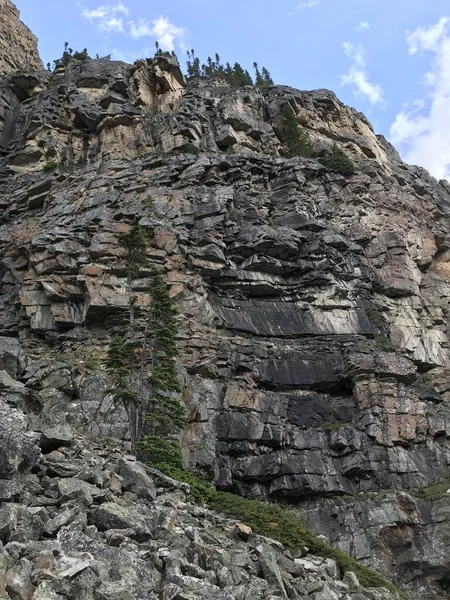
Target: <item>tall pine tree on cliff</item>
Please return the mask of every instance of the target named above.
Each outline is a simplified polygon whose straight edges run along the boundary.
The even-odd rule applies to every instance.
[[[136,297],[133,292],[133,280],[137,278],[142,267],[146,265],[146,237],[142,227],[133,227],[130,232],[122,236],[121,242],[127,251],[126,266],[129,301],[128,325],[125,334],[112,337],[108,350],[107,369],[113,384],[111,391],[114,398],[122,403],[127,413],[132,448],[140,459],[155,465],[165,465],[171,467],[181,467],[181,455],[179,447],[179,435],[186,423],[186,414],[179,397],[181,391],[176,370],[177,347],[175,341],[178,329],[172,300],[161,274],[156,268],[152,269],[149,289],[151,302],[147,324],[143,330],[136,322]]]

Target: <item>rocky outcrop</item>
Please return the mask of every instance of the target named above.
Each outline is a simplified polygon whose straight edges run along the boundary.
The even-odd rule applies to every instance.
[[[25,24],[20,21],[20,14],[15,5],[9,0],[0,0],[0,75],[23,70],[38,70],[43,69],[43,65],[39,56],[37,45],[37,39]]]
[[[450,365],[448,329],[449,185],[435,180],[422,169],[405,165],[384,138],[375,135],[367,120],[327,91],[302,92],[277,85],[263,94],[255,88],[232,89],[222,80],[185,80],[172,57],[159,56],[132,65],[104,60],[73,61],[55,73],[13,75],[2,80],[0,98],[3,122],[0,138],[4,177],[0,184],[0,245],[1,251],[0,366],[20,383],[5,385],[46,453],[69,443],[80,432],[94,437],[127,435],[124,416],[108,394],[108,382],[102,366],[110,335],[122,328],[128,301],[123,249],[118,242],[120,233],[139,223],[148,233],[148,260],[164,271],[180,317],[179,370],[190,421],[182,439],[186,466],[215,481],[219,487],[250,496],[289,502],[302,510],[312,527],[368,564],[374,564],[423,600],[448,596],[448,497],[444,494],[437,505],[416,503],[416,491],[446,479],[449,459],[448,373]],[[281,108],[289,103],[311,135],[319,157],[336,144],[352,157],[357,172],[349,178],[329,171],[315,158],[283,158]],[[143,269],[134,285],[142,321],[148,304],[149,270]],[[409,553],[391,566],[396,542]]]
[[[134,599],[251,600],[282,597],[299,600],[358,600],[362,599],[395,600],[399,595],[383,589],[363,588],[352,571],[342,575],[336,561],[311,555],[305,547],[288,552],[279,542],[255,534],[244,524],[232,519],[226,519],[202,507],[188,503],[183,492],[171,492],[155,486],[140,464],[123,452],[123,446],[106,442],[94,445],[78,439],[70,448],[61,448],[39,458],[32,470],[7,493],[4,482],[0,481],[0,598],[19,600],[51,600],[77,598],[113,600],[120,598]]]

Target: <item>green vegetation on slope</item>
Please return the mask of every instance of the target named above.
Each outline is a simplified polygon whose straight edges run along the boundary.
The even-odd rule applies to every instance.
[[[379,587],[398,592],[403,600],[408,600],[408,597],[378,573],[362,565],[346,554],[328,544],[306,528],[301,518],[297,513],[282,506],[249,499],[233,494],[216,490],[211,484],[181,470],[171,469],[162,464],[157,467],[171,477],[188,484],[191,489],[191,496],[194,501],[206,504],[209,508],[232,518],[238,519],[252,528],[255,533],[279,541],[288,549],[294,549],[304,546],[309,547],[310,553],[333,559],[338,563],[342,573],[352,571],[357,575],[360,582],[364,587]]]
[[[438,500],[448,495],[447,491],[450,487],[450,479],[445,481],[437,482],[433,484],[426,487],[410,490],[410,493],[416,497],[429,502],[433,502]]]

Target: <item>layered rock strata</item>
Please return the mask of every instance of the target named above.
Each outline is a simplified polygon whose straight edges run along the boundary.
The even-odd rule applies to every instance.
[[[291,502],[304,512],[312,527],[424,599],[448,597],[448,501],[445,494],[435,503],[417,501],[415,493],[447,478],[449,457],[449,345],[448,330],[450,193],[448,183],[435,181],[424,169],[405,165],[384,137],[375,135],[368,120],[324,89],[307,93],[276,85],[263,94],[252,87],[232,89],[222,80],[185,80],[173,58],[161,56],[131,65],[109,61],[74,61],[56,72],[13,75],[0,81],[2,180],[0,184],[0,242],[1,254],[0,365],[17,382],[18,409],[25,394],[37,407],[26,415],[27,426],[47,437],[46,450],[52,450],[52,428],[59,426],[93,436],[124,436],[127,428],[119,407],[112,406],[103,364],[110,335],[124,328],[128,300],[123,249],[118,235],[138,223],[148,232],[148,262],[163,269],[179,314],[179,368],[190,422],[183,439],[185,465],[226,489],[250,496]],[[282,109],[288,102],[313,140],[319,157],[338,144],[355,162],[356,174],[349,177],[330,172],[316,159],[282,157]],[[134,285],[144,322],[150,271],[143,269]],[[402,559],[391,560],[401,549]]]

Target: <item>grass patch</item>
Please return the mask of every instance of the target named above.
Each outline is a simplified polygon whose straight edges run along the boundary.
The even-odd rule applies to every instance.
[[[191,497],[194,501],[204,503],[211,509],[221,513],[228,517],[238,519],[250,527],[257,534],[271,538],[280,542],[288,549],[294,549],[303,546],[307,546],[312,554],[334,559],[338,564],[342,574],[347,571],[354,571],[360,582],[365,587],[379,587],[398,592],[402,600],[408,600],[408,597],[378,573],[362,565],[350,556],[328,544],[306,528],[300,516],[295,512],[276,504],[269,504],[261,501],[248,499],[234,494],[218,491],[211,484],[181,470],[169,469],[164,465],[158,465],[159,469],[174,478],[190,485],[191,489]]]
[[[48,161],[50,162],[45,163],[42,168],[42,171],[48,173],[46,172],[51,172],[56,170],[59,164],[53,161]]]
[[[333,423],[329,422],[321,425],[321,428],[326,431],[334,431],[339,430],[352,424],[345,422],[335,422]]]
[[[377,308],[373,307],[366,307],[364,310],[367,318],[370,322],[373,327],[380,330],[384,327],[385,323],[383,318],[380,312]]]
[[[449,496],[446,491],[450,488],[450,480],[442,482],[438,482],[426,487],[422,488],[418,488],[410,491],[411,494],[418,498],[431,502],[437,501],[445,496]]]
[[[96,359],[88,359],[86,360],[85,360],[83,365],[86,369],[86,370],[94,372],[95,371],[100,370],[102,365],[100,361]]]

